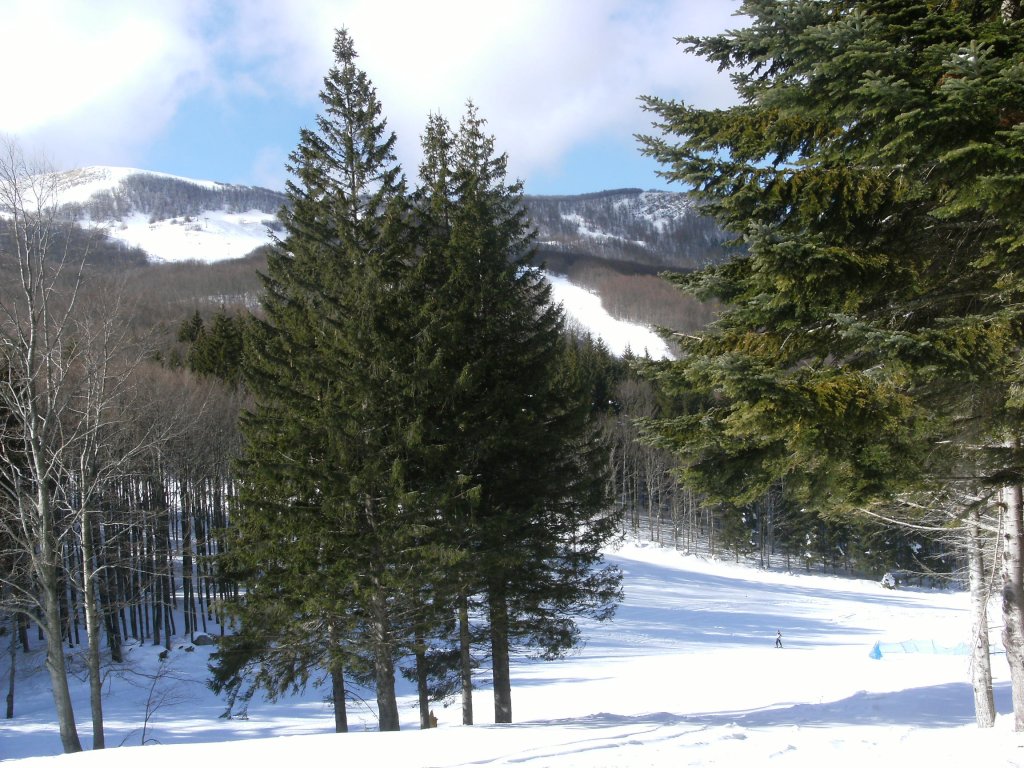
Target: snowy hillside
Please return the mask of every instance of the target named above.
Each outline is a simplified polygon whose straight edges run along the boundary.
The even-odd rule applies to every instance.
[[[640,357],[648,356],[654,359],[664,359],[673,357],[665,340],[651,329],[612,317],[602,305],[600,296],[573,284],[560,275],[547,275],[552,287],[552,295],[555,302],[562,304],[567,317],[589,331],[593,336],[601,338],[613,355],[621,356],[628,350]]]
[[[711,219],[701,214],[690,197],[683,193],[625,189],[573,196],[545,196],[528,198],[527,203],[532,219],[538,230],[538,240],[545,258],[556,264],[560,254],[586,254],[601,261],[623,265],[650,272],[694,269],[727,257],[723,244],[728,238]]]
[[[270,241],[269,228],[277,226],[276,213],[284,203],[284,195],[268,190],[186,178],[136,169],[98,166],[79,169],[62,174],[61,201],[84,226],[100,227],[113,239],[144,250],[155,260],[169,262],[193,260],[207,263],[242,257]]]
[[[165,262],[196,261],[207,263],[242,257],[271,241],[271,230],[279,226],[276,213],[286,201],[283,195],[274,191],[179,177],[130,168],[90,167],[61,174],[62,202],[82,225],[102,228],[111,238],[145,251],[155,260]],[[655,359],[670,356],[666,343],[649,328],[613,318],[601,305],[600,297],[561,278],[551,277],[555,300],[562,303],[569,318],[603,340],[612,352],[620,355],[628,348],[640,356],[646,353]],[[669,214],[645,203],[644,215],[659,220]]]
[[[519,659],[512,666],[514,725],[492,724],[489,679],[481,673],[474,699],[478,726],[462,727],[459,706],[434,706],[440,727],[419,732],[413,686],[401,680],[402,733],[376,733],[372,694],[350,705],[349,721],[355,733],[333,735],[333,716],[317,690],[273,704],[253,700],[246,719],[221,719],[225,704],[203,686],[209,649],[179,638],[166,663],[158,660],[159,647],[136,645],[122,668],[109,671],[105,699],[108,745],[151,746],[49,758],[60,750],[41,654],[20,663],[16,691],[16,719],[0,721],[0,755],[19,768],[118,768],[132,766],[329,764],[399,766],[517,765],[556,768],[611,766],[907,766],[1018,766],[1024,763],[1024,740],[1012,732],[1007,666],[995,657],[997,727],[982,732],[974,726],[967,656],[930,653],[887,653],[872,659],[873,644],[927,639],[916,648],[954,648],[970,634],[967,594],[918,590],[885,590],[873,582],[766,571],[683,555],[673,550],[629,544],[607,555],[624,570],[625,601],[611,623],[583,625],[586,646],[576,655],[554,662]],[[84,743],[89,744],[87,691],[83,681],[74,680],[76,713]],[[783,633],[784,649],[772,645],[777,629]]]

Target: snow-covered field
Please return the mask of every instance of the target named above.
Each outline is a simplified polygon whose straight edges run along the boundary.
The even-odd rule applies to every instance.
[[[152,259],[163,262],[175,262],[191,260],[207,263],[244,257],[256,249],[270,242],[267,223],[273,220],[273,216],[256,210],[239,213],[221,210],[205,212],[201,217],[180,217],[151,222],[146,214],[136,213],[119,222],[108,225],[106,232],[112,238],[146,251]]]
[[[552,287],[552,300],[563,306],[567,321],[576,323],[596,337],[601,338],[612,355],[621,356],[629,349],[640,358],[646,355],[653,359],[666,359],[672,356],[664,339],[648,327],[615,318],[603,306],[600,296],[570,282],[566,277],[554,274],[545,274]]]
[[[108,745],[125,748],[62,757],[41,657],[20,661],[15,720],[0,722],[0,755],[19,768],[100,768],[270,765],[435,766],[512,765],[544,767],[645,766],[873,766],[1024,766],[1024,737],[1012,733],[1007,666],[1002,656],[995,656],[997,727],[982,732],[974,726],[967,656],[930,653],[885,653],[880,660],[869,657],[873,644],[930,639],[939,647],[954,647],[968,638],[967,594],[909,589],[886,591],[874,582],[768,571],[681,555],[669,549],[627,544],[608,555],[625,570],[625,600],[613,622],[585,627],[586,646],[576,655],[554,663],[519,659],[513,666],[513,725],[493,725],[488,678],[481,676],[474,700],[478,725],[462,727],[459,707],[434,706],[440,727],[420,732],[412,688],[402,680],[402,733],[376,733],[372,699],[349,705],[353,733],[334,735],[332,714],[318,690],[274,704],[253,701],[248,720],[220,720],[223,705],[203,684],[208,649],[178,641],[166,662],[158,662],[159,647],[133,647],[125,667],[108,674],[105,701]],[[84,743],[90,745],[86,686],[76,681],[76,713]],[[774,648],[776,630],[782,630],[785,648]]]

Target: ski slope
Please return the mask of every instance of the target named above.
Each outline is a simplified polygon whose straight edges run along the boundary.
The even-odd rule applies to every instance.
[[[178,639],[167,661],[158,661],[158,646],[134,646],[123,669],[110,671],[105,708],[108,745],[125,747],[62,757],[41,656],[19,662],[15,720],[0,722],[0,753],[15,768],[177,768],[182,765],[330,765],[418,767],[521,766],[528,768],[735,766],[977,766],[989,768],[1024,765],[1024,738],[1012,732],[1008,672],[1003,656],[995,656],[997,727],[983,731],[974,727],[968,656],[908,651],[871,658],[874,645],[927,639],[946,649],[969,638],[968,597],[963,593],[909,589],[883,590],[877,583],[816,575],[770,572],[631,543],[607,553],[624,571],[625,600],[612,622],[584,627],[585,646],[575,655],[553,663],[519,658],[512,667],[514,725],[493,725],[488,675],[481,669],[474,698],[477,726],[462,726],[459,705],[433,707],[440,727],[420,732],[413,687],[400,680],[402,733],[376,733],[372,693],[349,705],[350,734],[333,734],[333,716],[318,689],[274,704],[254,700],[246,720],[221,718],[223,703],[203,686],[208,649]],[[74,681],[76,713],[84,745],[91,743],[85,679]],[[773,647],[778,630],[783,633],[784,649]]]

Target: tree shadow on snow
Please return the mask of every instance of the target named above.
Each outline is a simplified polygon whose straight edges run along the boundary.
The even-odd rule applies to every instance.
[[[856,726],[904,726],[922,728],[945,728],[972,725],[975,721],[972,687],[967,683],[949,683],[890,692],[874,693],[861,691],[840,701],[783,705],[753,710],[722,711],[681,715],[663,712],[634,715],[618,715],[611,713],[599,713],[570,721],[545,721],[550,725],[577,725],[582,728],[604,728],[612,726],[636,726],[641,727],[687,725],[706,727],[738,726],[744,728],[798,727],[817,728]],[[995,684],[996,712],[1005,716],[1013,714],[1009,682]]]

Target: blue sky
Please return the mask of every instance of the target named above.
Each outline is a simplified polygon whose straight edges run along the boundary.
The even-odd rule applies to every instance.
[[[734,0],[0,0],[5,36],[0,51],[0,71],[9,73],[0,105],[0,130],[60,169],[93,165],[128,166],[198,178],[283,188],[286,156],[295,146],[300,128],[310,126],[319,108],[318,92],[330,64],[334,29],[347,27],[399,142],[399,157],[408,176],[414,179],[419,157],[419,136],[429,113],[439,112],[456,124],[468,99],[473,100],[508,158],[511,174],[524,180],[530,194],[571,194],[620,187],[665,188],[654,163],[640,156],[633,134],[647,132],[652,118],[641,111],[636,97],[647,93],[711,107],[727,105],[733,96],[728,80],[707,63],[685,53],[673,38],[688,34],[710,34],[740,25]]]

